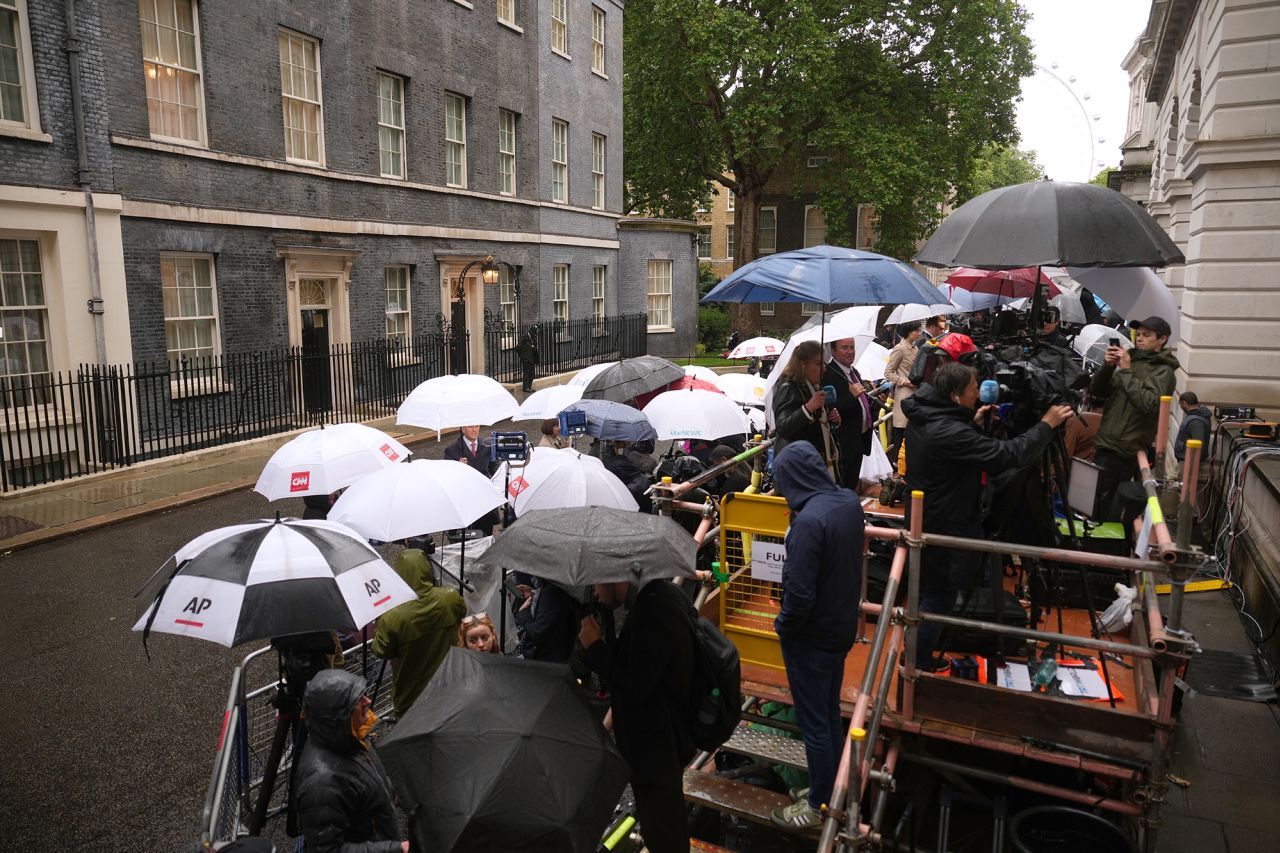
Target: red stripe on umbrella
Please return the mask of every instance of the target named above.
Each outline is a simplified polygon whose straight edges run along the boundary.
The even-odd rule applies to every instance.
[[[391,599],[391,595],[387,595],[375,602],[372,606],[377,607],[385,603]]]
[[[182,619],[174,619],[175,624],[184,625],[194,627],[204,627],[204,623],[200,622]]]

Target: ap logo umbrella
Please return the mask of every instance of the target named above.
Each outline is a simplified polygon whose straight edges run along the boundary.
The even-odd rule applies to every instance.
[[[377,749],[393,781],[420,850],[455,851],[593,853],[627,782],[629,769],[591,709],[567,666],[479,653],[453,648],[422,694]]]

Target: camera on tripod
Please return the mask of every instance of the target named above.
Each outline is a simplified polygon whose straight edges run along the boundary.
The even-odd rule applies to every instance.
[[[491,437],[491,461],[496,462],[519,463],[527,462],[529,457],[529,448],[526,432],[494,432]]]
[[[330,667],[331,659],[337,649],[333,633],[326,630],[307,633],[273,638],[271,644],[279,653],[282,672],[284,677],[278,701],[291,701],[300,706],[308,684],[314,675]]]

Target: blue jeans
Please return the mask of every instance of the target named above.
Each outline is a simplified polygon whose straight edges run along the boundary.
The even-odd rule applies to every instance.
[[[781,647],[797,721],[804,741],[810,788],[808,803],[815,811],[830,800],[845,739],[845,731],[839,703],[844,664],[848,651],[830,651],[816,648],[802,642],[782,640]]]

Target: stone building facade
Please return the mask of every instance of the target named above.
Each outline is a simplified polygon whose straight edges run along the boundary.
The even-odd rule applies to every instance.
[[[1280,285],[1280,100],[1280,68],[1273,57],[1280,41],[1280,4],[1236,2],[1199,3],[1192,0],[1155,0],[1147,24],[1123,63],[1130,76],[1130,108],[1121,168],[1111,174],[1110,185],[1143,203],[1184,252],[1187,264],[1162,271],[1181,306],[1182,336],[1176,353],[1182,366],[1177,388],[1196,392],[1206,404],[1254,404],[1276,415],[1280,407]]]

